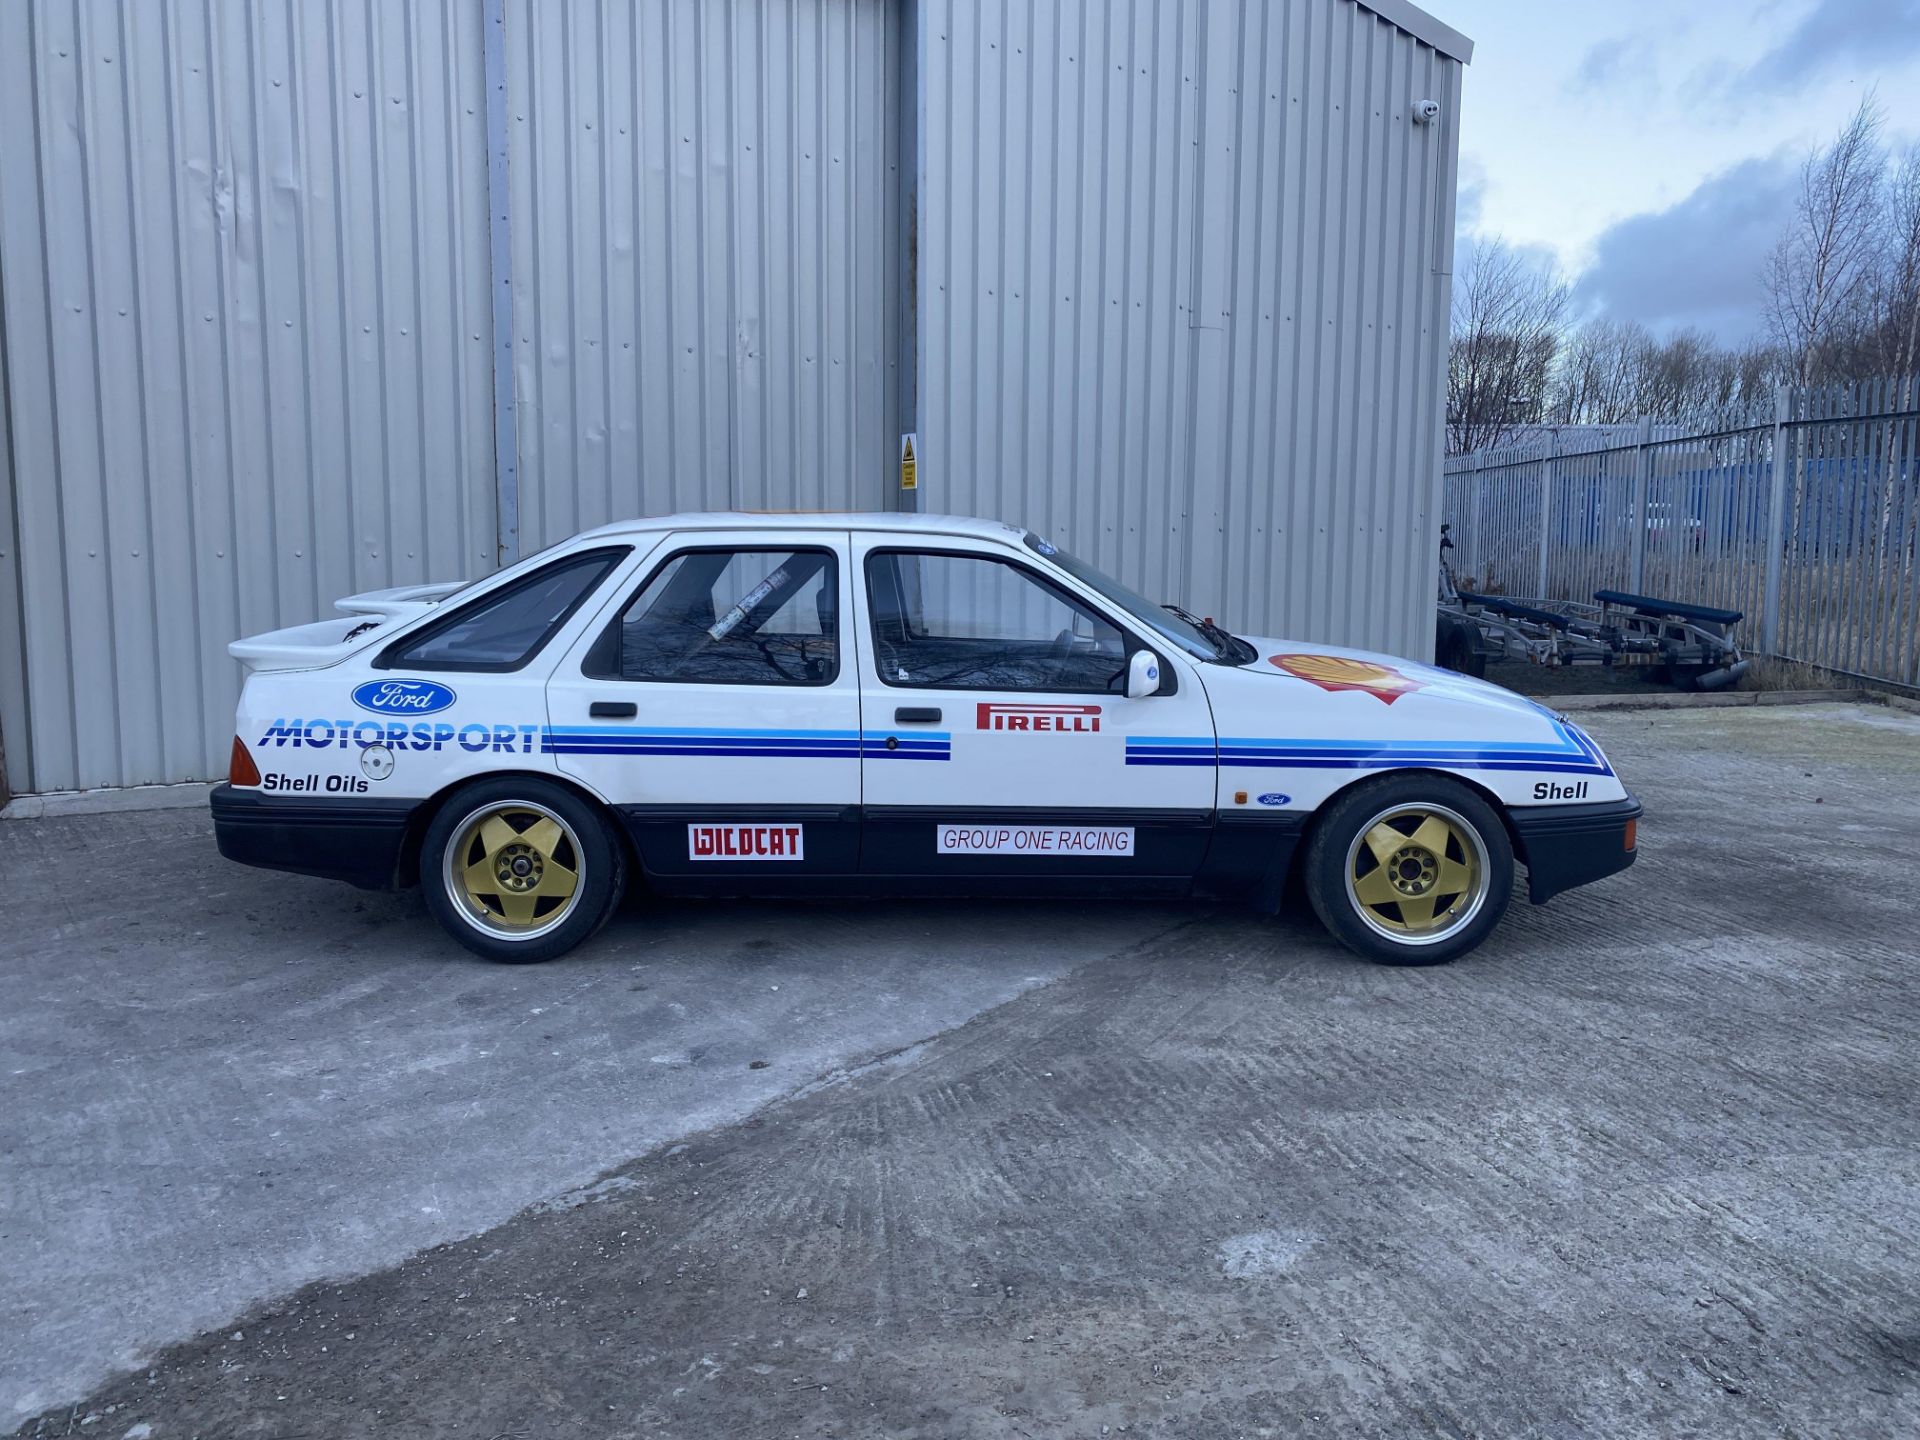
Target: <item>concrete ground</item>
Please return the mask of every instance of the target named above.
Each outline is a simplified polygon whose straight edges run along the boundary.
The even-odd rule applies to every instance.
[[[439,938],[417,902],[225,866],[197,813],[80,817],[0,826],[0,876],[13,897],[0,963],[0,1400],[29,1435],[212,1436],[1920,1434],[1920,991],[1912,906],[1920,825],[1920,718],[1844,706],[1583,716],[1647,805],[1638,869],[1537,910],[1520,903],[1483,950],[1443,970],[1376,969],[1335,948],[1311,922],[1207,908],[1082,905],[678,906],[630,911],[585,952],[537,969],[488,968]]]

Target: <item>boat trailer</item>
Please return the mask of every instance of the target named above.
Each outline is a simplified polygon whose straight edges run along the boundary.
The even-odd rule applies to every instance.
[[[1749,669],[1732,634],[1743,613],[1608,589],[1595,591],[1592,604],[1483,594],[1458,587],[1446,554],[1453,544],[1443,524],[1436,645],[1437,664],[1458,672],[1482,677],[1489,660],[1520,660],[1547,666],[1645,667],[1649,680],[1670,682],[1683,689],[1716,690],[1734,684]]]

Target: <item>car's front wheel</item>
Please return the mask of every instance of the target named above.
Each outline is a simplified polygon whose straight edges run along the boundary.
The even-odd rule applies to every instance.
[[[489,960],[528,963],[556,958],[592,935],[612,914],[624,885],[624,853],[600,809],[560,785],[533,778],[505,778],[472,783],[447,798],[423,836],[420,871],[428,905],[443,927],[465,947]]]
[[[1420,773],[1380,777],[1336,796],[1318,818],[1304,858],[1306,887],[1314,909],[1332,934],[1360,954],[1381,963],[1427,966],[1447,962],[1476,947],[1498,923],[1508,905],[1513,883],[1513,853],[1505,827],[1491,806],[1470,788],[1445,776]]]

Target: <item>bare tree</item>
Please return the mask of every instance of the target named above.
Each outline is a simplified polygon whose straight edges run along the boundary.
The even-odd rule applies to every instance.
[[[1861,343],[1862,364],[1855,374],[1890,378],[1890,395],[1882,391],[1882,402],[1896,411],[1920,404],[1920,281],[1920,144],[1910,148],[1890,173],[1885,189],[1879,255],[1871,286],[1869,328]],[[1885,463],[1878,542],[1883,556],[1911,556],[1914,542],[1907,516],[1912,507],[1908,494],[1915,484],[1901,463],[1900,420],[1887,420],[1880,449]]]
[[[1776,346],[1764,340],[1756,340],[1733,352],[1734,369],[1741,403],[1754,410],[1771,404],[1775,388],[1787,377],[1786,361]]]
[[[1601,316],[1580,326],[1567,340],[1557,370],[1551,414],[1557,424],[1600,425],[1627,423],[1640,413],[1646,357],[1654,342],[1644,326]]]
[[[1550,414],[1557,424],[1593,425],[1622,424],[1643,416],[1673,420],[1745,413],[1770,400],[1774,362],[1773,352],[1762,346],[1739,351],[1722,347],[1707,333],[1689,328],[1658,341],[1640,324],[1601,317],[1583,325],[1568,338],[1556,368]]]
[[[1497,239],[1470,246],[1455,278],[1448,375],[1447,430],[1450,454],[1494,447],[1520,427],[1540,422],[1545,416],[1549,381],[1567,305],[1568,288],[1548,264],[1534,261]]]
[[[1879,367],[1881,373],[1909,379],[1920,370],[1920,144],[1915,145],[1902,157],[1887,187],[1884,231],[1886,253],[1877,288],[1881,356]]]
[[[1642,412],[1661,419],[1702,418],[1721,416],[1745,406],[1752,397],[1743,389],[1740,357],[1733,351],[1722,347],[1709,335],[1697,329],[1684,329],[1653,347],[1647,358],[1641,401]]]
[[[1769,327],[1800,385],[1808,387],[1844,368],[1842,353],[1848,341],[1862,331],[1863,311],[1869,299],[1881,241],[1881,194],[1886,158],[1879,139],[1882,112],[1870,93],[1829,145],[1812,153],[1803,164],[1793,220],[1770,256],[1763,273]]]

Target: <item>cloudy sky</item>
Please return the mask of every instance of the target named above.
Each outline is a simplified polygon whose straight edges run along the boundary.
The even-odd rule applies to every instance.
[[[1424,7],[1477,42],[1465,79],[1459,219],[1461,235],[1495,235],[1552,253],[1573,279],[1582,311],[1638,320],[1661,332],[1696,324],[1735,344],[1760,328],[1757,271],[1791,202],[1799,160],[1845,121],[1869,87],[1877,90],[1892,144],[1920,143],[1920,0],[1420,0]]]

